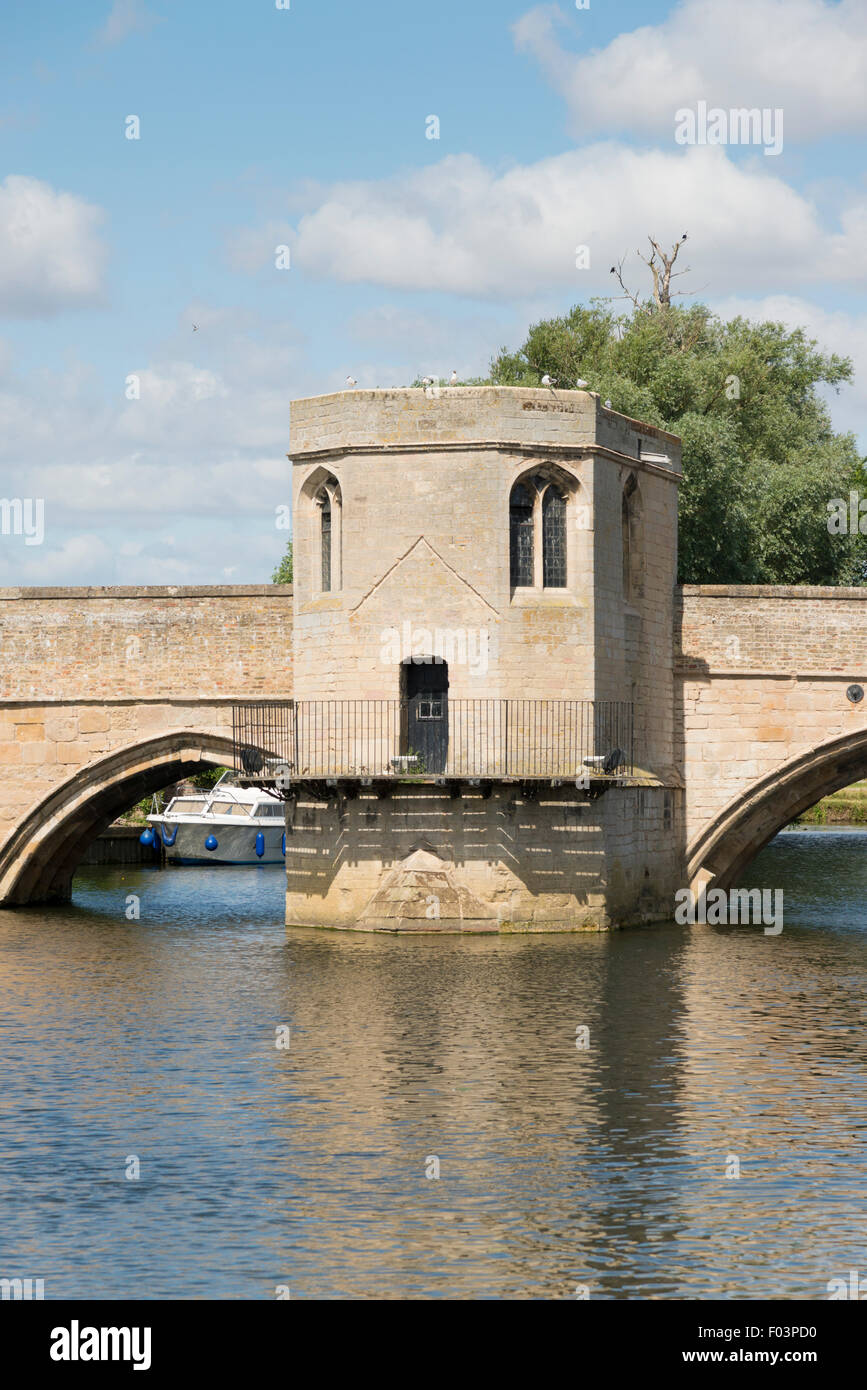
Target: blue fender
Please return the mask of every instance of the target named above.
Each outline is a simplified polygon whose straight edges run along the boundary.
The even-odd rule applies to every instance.
[[[255,851],[258,858],[262,858],[265,852],[265,838],[262,831],[258,831],[255,838]]]
[[[178,827],[176,825],[170,836],[165,823],[162,827],[162,841],[165,846],[169,847],[173,846],[176,840],[178,831]]]
[[[140,835],[140,843],[144,846],[148,847],[154,845],[155,842],[155,838],[153,829],[149,827]]]
[[[215,851],[218,847],[218,840],[213,834],[209,834],[205,840],[205,848],[210,851]]]
[[[286,837],[284,832],[282,836],[281,851],[285,858],[286,848]]]

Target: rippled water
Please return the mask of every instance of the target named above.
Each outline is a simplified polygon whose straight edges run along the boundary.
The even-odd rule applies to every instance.
[[[412,939],[283,929],[281,869],[91,869],[78,876],[73,907],[0,913],[0,1277],[43,1277],[46,1297],[273,1297],[279,1284],[296,1297],[571,1297],[580,1283],[602,1298],[827,1298],[827,1280],[867,1265],[865,1233],[865,981],[867,977],[867,833],[804,831],[783,835],[754,862],[750,882],[785,889],[785,929],[773,938],[759,928],[657,927],[601,935]],[[141,897],[141,920],[124,916],[129,893]],[[291,1025],[290,1049],[275,1048],[275,1029]],[[590,1027],[590,1050],[575,1049],[577,1026]],[[129,1155],[140,1158],[140,1180],[124,1177]],[[725,1178],[728,1155],[739,1158],[740,1179]],[[436,1156],[440,1179],[424,1176]]]

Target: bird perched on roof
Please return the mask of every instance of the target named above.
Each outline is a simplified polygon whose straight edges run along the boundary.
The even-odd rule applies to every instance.
[[[449,379],[449,384],[453,386],[457,384],[458,380],[458,376],[456,370],[453,370]]]
[[[357,382],[355,378],[350,375],[346,376],[346,384],[347,388],[352,388],[356,386]]]
[[[588,386],[588,382],[579,376],[576,382],[576,388],[580,390],[584,389]]]
[[[541,378],[541,384],[546,387],[551,387],[556,384],[556,380],[546,373]]]
[[[612,408],[612,403],[610,399],[606,399],[605,403],[604,401],[605,408],[610,409]]]
[[[433,383],[433,377],[426,376],[422,379],[422,383],[425,388],[430,387]]]

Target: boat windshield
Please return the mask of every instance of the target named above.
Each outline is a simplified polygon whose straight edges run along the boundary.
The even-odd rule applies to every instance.
[[[209,814],[221,816],[234,816],[249,817],[250,813],[250,808],[240,803],[226,800],[220,801],[215,800],[210,803],[209,810]]]
[[[182,798],[174,798],[166,809],[168,813],[181,814],[185,815],[200,814],[204,811],[205,805],[204,799]]]

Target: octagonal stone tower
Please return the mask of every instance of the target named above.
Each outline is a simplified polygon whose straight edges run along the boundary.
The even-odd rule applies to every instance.
[[[400,930],[540,930],[589,928],[670,915],[672,894],[682,875],[679,783],[674,770],[672,636],[680,448],[676,437],[607,410],[593,393],[501,387],[347,391],[294,402],[291,410],[294,546],[294,693],[299,728],[295,794],[287,820],[287,922]]]

